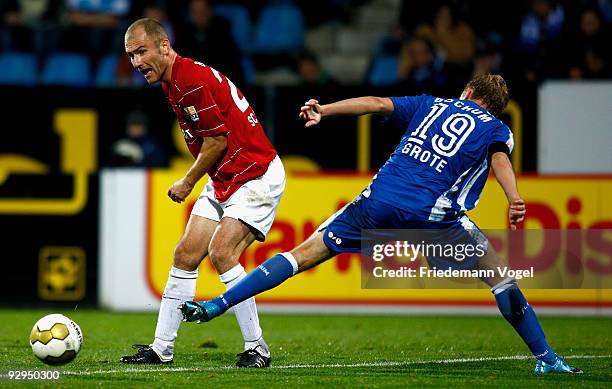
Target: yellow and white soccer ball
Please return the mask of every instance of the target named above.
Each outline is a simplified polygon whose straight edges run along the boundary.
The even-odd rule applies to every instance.
[[[80,327],[73,321],[67,317],[60,314],[50,314],[40,319],[33,327],[30,336],[30,342],[34,355],[43,362],[50,365],[63,365],[73,360],[79,352],[83,341],[83,336]]]

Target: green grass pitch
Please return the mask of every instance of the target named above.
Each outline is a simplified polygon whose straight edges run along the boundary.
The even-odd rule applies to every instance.
[[[61,387],[85,388],[90,387],[170,388],[189,387],[216,388],[299,388],[322,387],[328,388],[447,387],[612,387],[612,318],[542,317],[541,321],[552,347],[575,365],[586,370],[582,376],[553,375],[536,377],[532,374],[535,364],[519,337],[501,317],[413,316],[354,316],[261,314],[265,337],[273,352],[272,369],[246,370],[231,368],[242,345],[241,336],[233,315],[229,314],[206,324],[183,324],[177,341],[175,362],[169,366],[126,366],[118,362],[119,356],[132,352],[130,344],[151,342],[157,314],[149,313],[118,313],[90,310],[70,311],[56,311],[70,317],[80,325],[84,334],[84,344],[76,360],[61,368],[62,374],[60,381],[33,381],[17,383],[3,379],[0,386]],[[0,371],[47,368],[32,355],[28,340],[32,325],[43,315],[54,312],[35,310],[6,310],[0,310]]]

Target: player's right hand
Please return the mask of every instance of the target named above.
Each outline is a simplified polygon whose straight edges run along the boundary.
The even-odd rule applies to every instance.
[[[524,200],[520,199],[511,200],[509,210],[509,216],[510,226],[512,230],[516,230],[519,223],[523,222],[526,213],[526,209]]]
[[[184,177],[170,186],[167,193],[168,197],[173,201],[177,203],[182,203],[186,199],[193,189],[193,185],[189,184],[189,183]]]
[[[314,99],[310,99],[302,106],[299,115],[299,117],[305,121],[305,127],[310,127],[316,125],[320,122],[321,118],[321,107],[318,102],[318,101]]]

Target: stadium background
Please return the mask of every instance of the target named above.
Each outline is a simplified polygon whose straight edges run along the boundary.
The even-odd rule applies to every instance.
[[[361,95],[403,95],[424,93],[456,97],[472,73],[501,72],[510,84],[512,102],[502,118],[516,131],[517,145],[513,160],[530,214],[527,228],[577,229],[612,228],[612,152],[611,121],[606,115],[612,95],[609,37],[612,4],[608,1],[430,1],[426,3],[396,0],[272,1],[104,1],[2,0],[0,80],[5,98],[1,106],[3,137],[0,146],[0,220],[5,274],[11,274],[1,286],[0,301],[4,307],[101,307],[136,310],[155,310],[171,261],[172,249],[186,223],[190,203],[180,207],[164,199],[167,186],[182,175],[189,162],[175,120],[159,87],[149,87],[130,68],[122,48],[123,29],[134,19],[144,15],[161,18],[172,33],[174,46],[181,55],[196,57],[226,73],[245,93],[290,172],[287,189],[269,242],[250,248],[242,259],[249,269],[277,251],[292,248],[328,216],[361,190],[395,145],[401,133],[374,118],[329,120],[314,130],[304,130],[296,115],[302,102],[313,96],[324,102]],[[461,312],[494,312],[496,308],[487,291],[387,290],[361,290],[355,258],[343,256],[260,297],[264,309],[297,310],[316,304],[349,311],[361,310]],[[609,314],[612,300],[606,289],[553,292],[528,290],[532,305],[554,311]],[[505,228],[505,201],[500,190],[489,184],[473,218],[484,228]],[[204,263],[198,287],[198,297],[212,296],[223,289],[209,265]],[[612,255],[608,246],[597,267],[584,270],[608,276],[612,271]],[[134,124],[148,127],[147,138],[130,139],[125,128]],[[568,260],[561,256],[551,270],[558,278],[566,277]],[[157,150],[138,160],[139,147]]]

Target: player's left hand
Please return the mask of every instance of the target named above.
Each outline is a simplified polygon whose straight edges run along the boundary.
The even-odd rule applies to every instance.
[[[523,222],[526,212],[525,201],[519,198],[510,202],[509,212],[509,216],[510,226],[512,230],[516,230],[519,223]]]
[[[310,99],[302,106],[300,110],[299,117],[305,121],[305,127],[310,127],[318,124],[321,120],[322,115],[321,114],[321,107],[318,101],[314,99]]]
[[[170,198],[173,202],[179,203],[183,202],[191,192],[193,190],[193,186],[183,178],[182,178],[170,186],[167,193]]]

